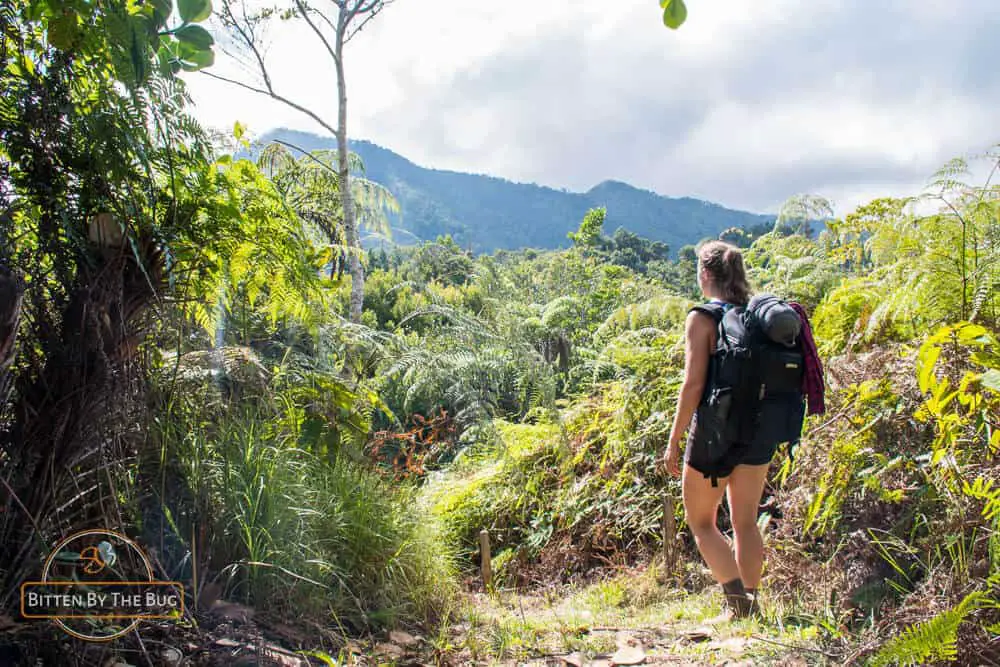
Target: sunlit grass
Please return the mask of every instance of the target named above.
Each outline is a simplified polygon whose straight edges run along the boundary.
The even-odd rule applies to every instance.
[[[763,665],[778,664],[792,656],[803,661],[796,664],[834,664],[819,651],[823,629],[800,622],[796,624],[783,623],[779,615],[791,611],[783,606],[763,618],[734,621],[722,620],[722,596],[713,588],[700,593],[687,593],[657,582],[655,567],[637,572],[629,572],[578,588],[555,587],[523,594],[510,590],[501,590],[492,595],[480,594],[469,596],[454,617],[450,645],[455,654],[465,654],[482,664],[537,659],[542,657],[578,653],[582,660],[609,659],[626,639],[640,643],[650,662],[668,656],[713,664],[744,660]]]

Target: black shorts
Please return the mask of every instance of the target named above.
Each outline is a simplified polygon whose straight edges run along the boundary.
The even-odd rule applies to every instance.
[[[696,444],[689,439],[685,452],[685,463],[706,476],[713,475],[718,478],[728,477],[737,465],[768,465],[774,457],[779,443],[764,444],[760,443],[742,444],[732,444],[724,460],[717,465],[710,471],[703,470],[699,465],[691,463],[691,454]]]

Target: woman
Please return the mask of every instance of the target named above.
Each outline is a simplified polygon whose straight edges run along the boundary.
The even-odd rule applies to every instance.
[[[739,618],[756,612],[756,591],[763,567],[763,541],[757,525],[757,510],[762,496],[768,468],[776,447],[758,449],[737,445],[730,459],[733,467],[717,477],[717,485],[690,464],[691,444],[686,452],[682,483],[685,516],[699,550],[717,582],[722,585],[729,611]],[[693,310],[686,319],[686,345],[685,373],[664,462],[667,470],[672,476],[680,476],[680,442],[700,402],[707,379],[710,356],[716,345],[717,325],[710,315]],[[724,306],[746,306],[751,296],[742,256],[738,248],[720,241],[711,241],[698,248],[698,282],[705,297]],[[716,526],[717,512],[724,492],[728,493],[735,553]]]

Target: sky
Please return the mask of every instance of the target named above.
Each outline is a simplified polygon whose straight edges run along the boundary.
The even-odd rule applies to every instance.
[[[673,197],[690,196],[754,212],[776,212],[784,200],[799,193],[830,198],[838,216],[877,196],[917,195],[939,167],[952,158],[985,152],[1000,141],[1000,3],[996,0],[687,0],[688,20],[677,32],[663,27],[657,0],[396,0],[348,44],[345,56],[348,90],[348,135],[387,147],[421,166],[485,174],[583,192],[608,178]],[[303,24],[282,21],[268,29],[266,59],[278,92],[336,122],[336,74],[320,43]],[[320,131],[309,118],[276,102],[199,74],[188,74],[195,116],[209,126],[228,129],[238,120],[258,135],[277,127]],[[253,74],[221,54],[213,71],[254,83]],[[209,28],[224,45],[223,29],[216,23]]]

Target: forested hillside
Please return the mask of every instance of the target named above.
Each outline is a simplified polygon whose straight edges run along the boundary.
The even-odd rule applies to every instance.
[[[426,168],[417,165],[385,148],[361,140],[352,142],[352,148],[362,160],[366,177],[385,186],[399,202],[400,214],[389,218],[396,230],[393,241],[407,245],[419,240],[429,241],[448,234],[460,245],[477,253],[531,247],[546,250],[569,245],[566,236],[590,208],[606,207],[609,232],[619,228],[649,239],[666,243],[674,254],[683,246],[734,227],[752,228],[773,223],[775,217],[732,210],[712,203],[690,198],[669,198],[616,181],[605,181],[583,193],[574,193],[533,184],[516,183],[499,178]],[[307,150],[330,149],[334,144],[316,135],[283,129],[266,133],[259,140],[264,144],[277,139]]]
[[[0,8],[0,665],[113,665],[570,664],[987,665],[1000,663],[1000,190],[1000,147],[945,165],[919,199],[878,198],[837,219],[820,198],[791,199],[771,227],[734,230],[733,219],[697,214],[703,203],[668,201],[608,183],[560,210],[541,188],[477,180],[452,234],[393,249],[361,249],[346,222],[350,210],[367,230],[384,230],[399,202],[373,179],[344,179],[348,164],[332,150],[300,155],[279,144],[255,152],[238,125],[231,137],[212,136],[187,114],[184,73],[212,66],[215,40],[200,26],[213,11],[207,0],[57,4],[33,0]],[[686,527],[679,484],[660,467],[684,370],[684,320],[700,296],[694,249],[668,253],[666,244],[695,242],[720,235],[742,247],[753,288],[799,302],[809,314],[826,374],[827,414],[808,418],[794,455],[783,447],[772,464],[759,516],[767,557],[758,618],[719,622],[721,599]],[[175,585],[184,605],[135,621],[91,612],[72,618],[25,614],[24,585],[31,582],[83,594],[113,585],[139,565],[140,582]],[[511,187],[539,193],[542,236],[506,237],[545,247],[496,250],[470,233],[492,228],[488,191],[503,200]],[[360,314],[351,313],[352,259],[364,277]],[[674,237],[651,234],[672,228],[673,204],[693,207]],[[68,538],[107,530],[83,548],[65,548]],[[346,160],[360,174],[365,149]],[[808,223],[830,217],[817,235]]]

